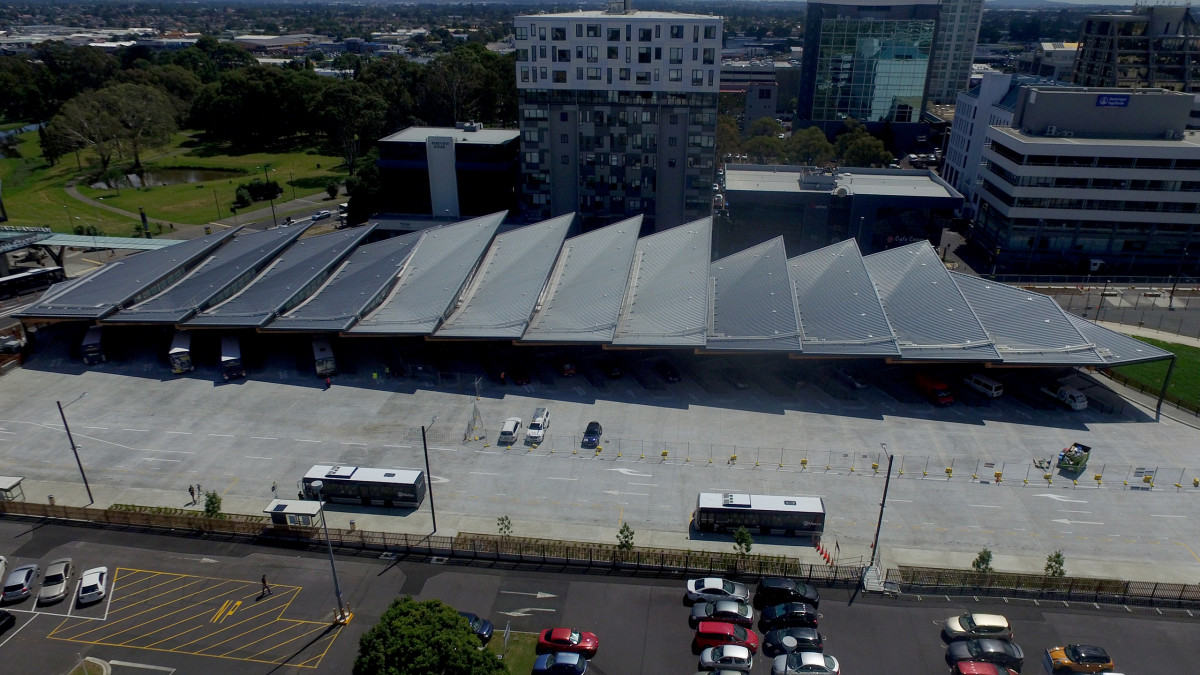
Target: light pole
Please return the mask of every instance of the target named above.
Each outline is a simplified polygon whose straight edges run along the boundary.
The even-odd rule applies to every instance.
[[[1110,280],[1106,279],[1102,290],[1100,298],[1098,302],[1096,314],[1096,322],[1100,321],[1100,315],[1103,309],[1104,304],[1106,295],[1107,286]]]
[[[432,489],[432,485],[429,456],[426,435],[426,427],[422,425],[422,440],[426,470],[425,474],[427,483],[427,491],[430,502],[433,530],[430,534],[435,534],[437,530],[436,523],[436,514]],[[428,428],[432,428],[437,419],[436,415],[432,417]]]
[[[881,446],[888,459],[888,465],[887,474],[885,478],[885,485],[881,502],[879,516],[872,546],[871,555],[872,553],[871,562],[873,566],[878,563],[878,544],[884,511],[886,504],[886,499],[889,487],[892,467],[894,456],[888,453],[887,443],[880,443]]]
[[[294,183],[294,178],[293,171],[289,171],[289,184],[291,187],[293,194],[293,200],[297,199],[296,194]]]
[[[65,430],[79,469],[86,489],[89,497],[89,506],[94,503],[94,499],[78,453],[77,447],[74,441],[65,417],[65,413],[61,402],[56,401],[61,417],[63,421]]]
[[[1178,268],[1176,274],[1174,275],[1172,287],[1169,297],[1169,311],[1174,311],[1173,300],[1176,290],[1179,278],[1181,276],[1184,263],[1188,250],[1188,246],[1185,245],[1182,252]]]
[[[323,508],[323,501],[321,495],[321,489],[323,486],[323,481],[317,480],[310,483],[311,487],[315,489],[319,507],[321,511],[321,519],[326,541],[333,578],[336,598],[338,605],[338,613],[335,619],[335,623],[345,624],[351,619],[345,609],[343,603],[342,593],[338,579],[333,551]]]

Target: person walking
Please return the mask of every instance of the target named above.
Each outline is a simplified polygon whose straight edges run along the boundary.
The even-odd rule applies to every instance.
[[[330,377],[326,377],[325,382],[325,389],[327,390],[331,388],[331,379]]]
[[[195,506],[196,500],[196,494],[194,485],[189,485],[188,491],[191,498],[191,504]]]
[[[262,595],[270,595],[272,592],[267,580],[265,573],[262,577]]]

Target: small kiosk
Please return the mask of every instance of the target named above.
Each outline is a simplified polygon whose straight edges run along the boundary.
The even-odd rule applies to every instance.
[[[305,500],[289,500],[273,499],[263,512],[270,516],[273,524],[300,527],[318,527],[322,525],[323,513],[320,502]]]
[[[0,476],[0,501],[26,501],[21,484],[23,477],[4,476]]]

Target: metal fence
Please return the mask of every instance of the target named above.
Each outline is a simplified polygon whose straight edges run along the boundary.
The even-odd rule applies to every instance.
[[[1161,391],[1162,384],[1145,383],[1107,368],[1103,373],[1113,380],[1125,386],[1150,396],[1157,397]],[[1200,417],[1200,404],[1195,401],[1190,401],[1170,393],[1165,393],[1164,400],[1180,410],[1188,412]]]
[[[1051,577],[1043,575],[1007,573],[983,573],[971,571],[930,568],[902,567],[887,570],[886,581],[898,584],[902,592],[919,594],[973,595],[1077,601],[1125,605],[1151,605],[1159,607],[1200,608],[1200,585],[1069,577]]]

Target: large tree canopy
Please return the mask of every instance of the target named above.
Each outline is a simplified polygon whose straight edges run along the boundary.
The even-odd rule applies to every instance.
[[[353,669],[354,675],[507,675],[507,669],[498,656],[489,650],[480,648],[479,641],[464,618],[451,607],[437,600],[418,602],[409,597],[394,600],[378,623],[361,637],[358,654]]]

